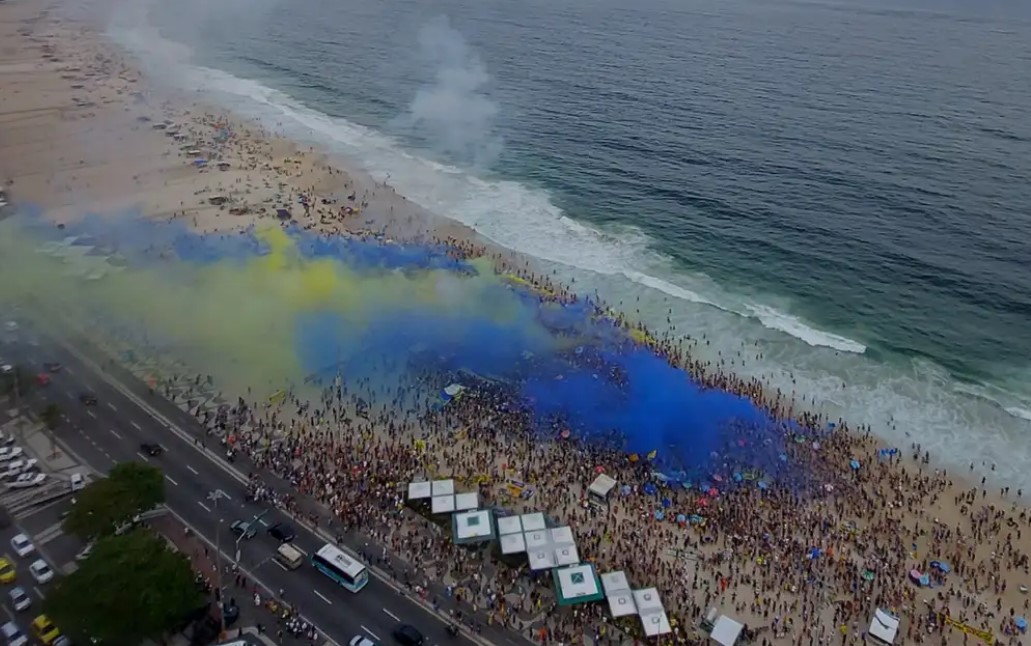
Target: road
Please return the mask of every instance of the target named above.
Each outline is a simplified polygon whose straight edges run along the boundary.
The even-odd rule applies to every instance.
[[[211,544],[219,537],[224,559],[235,559],[237,547],[228,527],[236,519],[249,519],[268,508],[244,503],[245,479],[217,456],[199,447],[176,427],[199,426],[196,420],[159,396],[149,394],[145,386],[129,374],[111,370],[124,386],[137,389],[136,397],[146,398],[142,405],[100,376],[95,369],[58,344],[34,345],[4,344],[0,353],[7,361],[36,369],[49,360],[62,363],[63,369],[47,387],[36,389],[32,395],[58,404],[68,420],[57,432],[58,438],[72,453],[102,473],[121,461],[143,461],[160,468],[166,476],[166,506]],[[278,543],[261,531],[254,539],[239,541],[240,569],[272,593],[283,589],[285,600],[297,607],[301,614],[337,643],[346,643],[352,636],[365,634],[378,642],[389,639],[393,627],[400,622],[412,624],[426,636],[428,645],[457,640],[445,632],[445,624],[435,615],[403,595],[385,581],[372,576],[367,587],[358,594],[349,593],[308,565],[289,572],[271,557]],[[266,526],[283,520],[297,529],[295,545],[308,554],[326,542],[306,527],[273,508],[259,521]],[[166,450],[160,457],[145,456],[138,449],[142,442],[160,443]],[[91,392],[98,398],[97,406],[85,406],[78,400],[81,392]],[[208,498],[216,489],[226,493],[217,503]],[[517,636],[498,631],[507,643],[517,643]],[[480,641],[496,641],[483,634]]]

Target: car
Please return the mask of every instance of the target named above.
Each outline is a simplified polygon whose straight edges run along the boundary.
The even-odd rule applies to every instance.
[[[43,484],[47,477],[45,474],[34,472],[19,474],[16,479],[7,483],[10,488],[29,488]]]
[[[44,584],[52,580],[54,576],[54,572],[46,561],[42,559],[38,559],[30,564],[29,569],[31,574],[38,584]]]
[[[39,386],[46,386],[50,384],[51,380],[50,376],[46,373],[38,373],[35,378],[36,384]]]
[[[235,603],[227,602],[222,605],[223,611],[223,621],[225,626],[229,627],[236,623],[240,615],[240,608]]]
[[[282,543],[290,542],[296,537],[296,533],[292,526],[284,522],[278,522],[267,528],[267,533],[275,539]]]
[[[19,557],[24,557],[35,551],[35,547],[27,535],[19,533],[10,540],[11,547]]]
[[[12,434],[8,434],[0,431],[0,446],[11,446],[15,442],[17,438]]]
[[[44,370],[51,373],[56,373],[62,371],[62,365],[57,362],[45,362],[43,365]]]
[[[401,623],[397,625],[392,632],[394,639],[403,646],[422,646],[425,641],[424,636],[413,626]]]
[[[85,478],[82,473],[75,472],[70,475],[70,482],[71,490],[73,493],[81,490],[86,487],[86,483]]]
[[[46,646],[53,646],[61,635],[60,631],[46,615],[39,615],[32,621],[32,632],[35,637]]]
[[[28,639],[20,629],[12,620],[0,626],[0,634],[5,640],[7,646],[24,646],[28,644]]]
[[[18,585],[10,590],[8,594],[11,604],[15,611],[23,611],[27,609],[31,606],[31,598],[23,588]]]
[[[0,461],[5,462],[14,459],[23,454],[23,448],[16,446],[2,446],[0,449]]]
[[[98,402],[97,398],[93,393],[84,392],[79,394],[79,399],[82,404],[86,406],[95,406]]]
[[[375,642],[372,641],[362,635],[355,635],[349,642],[349,646],[376,646]]]
[[[37,468],[38,460],[34,458],[32,458],[25,460],[15,460],[7,463],[5,470],[0,473],[0,477],[8,477],[17,476],[21,474]]]
[[[10,374],[14,372],[14,368],[13,365],[6,363],[0,365],[0,374]]]
[[[80,551],[76,553],[75,558],[76,560],[81,561],[85,560],[90,557],[94,548],[95,542],[91,541],[84,546]]]
[[[248,521],[238,520],[232,523],[230,528],[234,535],[242,536],[245,540],[252,538],[256,535],[256,531]]]
[[[157,456],[162,454],[164,450],[160,444],[148,443],[144,443],[140,445],[141,452],[151,456]]]
[[[8,558],[4,557],[0,557],[0,583],[5,584],[9,584],[14,582],[16,578],[16,571],[14,566]]]

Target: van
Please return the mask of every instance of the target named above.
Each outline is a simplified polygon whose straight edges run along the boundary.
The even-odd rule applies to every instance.
[[[301,566],[304,561],[304,554],[289,543],[283,543],[277,548],[275,557],[277,561],[288,569],[295,569]]]

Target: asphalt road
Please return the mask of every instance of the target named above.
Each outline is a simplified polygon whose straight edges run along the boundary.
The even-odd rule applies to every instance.
[[[228,527],[236,519],[249,519],[267,510],[260,522],[267,526],[280,521],[289,522],[297,531],[296,546],[309,554],[326,542],[278,510],[244,502],[245,484],[221,460],[169,427],[100,376],[96,371],[59,345],[47,343],[43,346],[19,342],[2,344],[0,354],[6,361],[41,371],[43,362],[58,361],[64,366],[48,386],[34,390],[27,399],[41,398],[59,405],[67,420],[57,431],[58,440],[89,466],[103,473],[122,461],[143,461],[160,468],[166,476],[166,506],[212,545],[218,540],[224,558],[233,560],[239,547],[240,569],[268,590],[277,593],[282,588],[285,600],[333,640],[343,645],[355,635],[371,636],[376,642],[391,642],[391,630],[400,622],[409,623],[422,631],[430,645],[467,640],[447,635],[443,621],[374,576],[357,595],[342,589],[308,564],[290,572],[272,558],[278,542],[261,532],[255,538],[236,542]],[[122,385],[137,388],[146,405],[177,426],[199,425],[193,418],[159,396],[149,394],[144,384],[123,374]],[[159,457],[144,456],[138,446],[145,442],[162,444],[166,451]],[[84,406],[78,399],[82,392],[94,393],[98,401],[97,406]],[[209,499],[210,493],[219,489],[226,495],[216,502]],[[45,342],[41,334],[34,337]]]

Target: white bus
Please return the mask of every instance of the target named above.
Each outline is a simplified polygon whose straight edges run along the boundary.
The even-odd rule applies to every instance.
[[[359,592],[368,582],[368,572],[366,567],[334,546],[327,543],[311,557],[311,562],[317,569],[343,587],[352,592]]]

